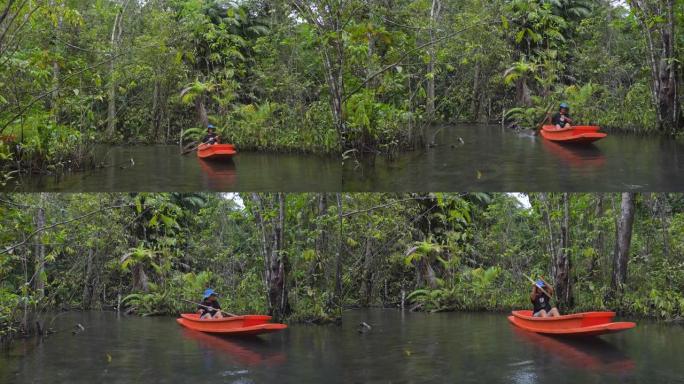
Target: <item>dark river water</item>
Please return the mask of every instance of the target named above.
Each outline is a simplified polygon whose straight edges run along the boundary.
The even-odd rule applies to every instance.
[[[200,161],[194,153],[182,157],[179,153],[179,147],[174,145],[159,145],[155,146],[104,147],[96,156],[98,161],[110,166],[85,172],[72,173],[58,177],[23,177],[19,185],[8,185],[5,190],[28,191],[99,192],[160,191],[189,192],[212,190],[218,191],[341,191],[341,163],[338,158],[293,154],[275,154],[248,152],[239,153],[232,162],[224,163]]]
[[[79,321],[87,330],[75,336],[68,332],[56,333],[41,343],[31,341],[17,344],[8,354],[0,355],[0,382],[5,383],[302,383],[586,383],[684,383],[684,327],[643,321],[633,330],[592,340],[568,340],[546,337],[521,331],[507,323],[505,314],[442,313],[438,314],[404,313],[394,310],[346,311],[343,326],[321,326],[293,325],[283,332],[250,339],[221,338],[183,329],[170,317],[150,318],[118,317],[112,313],[72,313],[59,316],[54,328],[69,328]],[[371,324],[374,330],[360,335],[357,328],[361,320]]]
[[[343,172],[343,188],[347,191],[518,191],[684,191],[684,145],[666,137],[646,137],[611,133],[607,138],[588,146],[562,146],[528,134],[518,134],[497,126],[456,125],[427,128],[426,139],[431,142],[434,135],[435,147],[404,154],[391,162],[377,157],[376,162],[346,160]]]

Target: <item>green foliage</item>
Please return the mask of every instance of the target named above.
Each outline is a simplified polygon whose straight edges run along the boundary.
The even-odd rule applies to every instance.
[[[506,295],[506,291],[502,289],[501,285],[497,286],[497,282],[503,271],[500,267],[494,266],[486,269],[482,268],[470,269],[465,267],[456,272],[452,281],[445,282],[445,287],[433,289],[419,289],[412,292],[407,299],[423,305],[426,310],[433,311],[456,310],[495,310],[514,307],[516,305],[524,305],[519,301],[515,302],[513,297]]]
[[[17,326],[18,321],[16,308],[19,306],[22,301],[20,296],[8,290],[9,287],[2,286],[4,287],[0,287],[0,344],[3,344],[6,338],[11,338],[12,335],[18,331]]]
[[[13,163],[1,160],[3,181],[8,172],[18,168],[30,172],[53,173],[91,167],[92,149],[95,144],[106,141],[133,143],[172,143],[190,127],[199,127],[203,110],[216,122],[225,123],[227,137],[235,136],[243,148],[324,153],[339,153],[339,139],[332,133],[330,124],[320,124],[330,113],[319,108],[320,103],[311,99],[313,73],[294,73],[283,58],[292,47],[296,52],[307,44],[298,42],[295,23],[284,20],[272,26],[270,6],[256,2],[232,3],[185,0],[169,2],[131,2],[125,7],[115,2],[59,2],[39,5],[33,13],[27,4],[9,10],[7,20],[24,22],[9,25],[2,37],[0,59],[0,135],[14,134],[25,149],[15,154]],[[270,104],[279,115],[268,119],[268,127],[263,127],[258,119],[240,113],[245,106],[256,105],[261,109]],[[299,56],[296,60],[307,62],[306,56]],[[115,115],[113,120],[108,111],[111,106]],[[288,38],[292,46],[285,47]]]
[[[507,110],[504,118],[508,121],[516,121],[520,125],[524,127],[531,128],[537,128],[536,125],[540,122],[544,120],[545,112],[544,107],[537,106],[526,108],[522,107],[518,107]]]
[[[378,102],[374,93],[370,91],[364,91],[350,97],[347,103],[345,112],[349,128],[349,141],[360,143],[374,147],[383,153],[392,154],[402,149],[401,141],[409,135],[406,125],[412,114],[393,104]]]
[[[189,128],[185,130],[184,130],[182,134],[182,139],[188,141],[192,141],[196,142],[201,140],[205,135],[206,133],[206,129],[204,128]]]
[[[122,308],[143,315],[175,315],[180,312],[194,312],[203,292],[208,287],[218,290],[222,307],[231,313],[269,313],[269,290],[285,287],[281,292],[288,303],[287,320],[325,322],[337,320],[345,307],[383,306],[396,307],[404,298],[428,311],[467,310],[501,310],[529,308],[530,283],[524,276],[543,276],[553,284],[551,245],[557,246],[567,196],[570,244],[568,250],[575,305],[562,311],[614,310],[624,314],[669,319],[684,315],[684,230],[684,199],[680,193],[637,194],[635,219],[626,282],[616,289],[611,284],[617,219],[620,205],[620,194],[590,194],[528,193],[529,205],[523,205],[517,196],[505,193],[337,194],[241,194],[238,202],[232,194],[179,193],[108,194],[4,194],[0,199],[0,336],[7,339],[21,330],[29,334],[35,321],[44,321],[46,312],[74,309],[112,309],[123,299]],[[266,279],[266,267],[279,262],[276,272],[281,274],[283,286]],[[282,226],[282,242],[275,257],[272,251],[275,225]],[[37,213],[45,214],[47,230],[36,234]],[[45,258],[37,251],[42,244]]]

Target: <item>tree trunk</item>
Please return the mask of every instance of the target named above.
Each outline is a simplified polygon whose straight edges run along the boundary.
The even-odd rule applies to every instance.
[[[427,87],[426,114],[429,119],[433,119],[435,112],[435,63],[436,57],[434,43],[434,25],[438,20],[441,9],[441,0],[432,0],[432,4],[430,14],[430,27],[429,25],[430,44],[428,49],[429,59],[427,66]]]
[[[335,295],[338,313],[337,312],[338,317],[341,317],[343,304],[342,289],[342,255],[344,243],[343,232],[343,216],[342,195],[338,192],[336,195],[338,211],[339,237],[339,243],[337,248],[335,264]]]
[[[262,232],[262,248],[265,260],[265,279],[267,291],[267,299],[269,307],[269,313],[277,321],[283,320],[290,312],[286,281],[289,271],[288,259],[284,251],[284,238],[286,197],[284,193],[276,193],[274,202],[269,200],[274,196],[269,194],[267,202],[259,193],[253,193],[252,198],[257,206],[254,212],[255,218]],[[266,214],[268,210],[277,210],[277,215]]]
[[[570,251],[569,224],[569,197],[568,193],[563,193],[562,197],[563,215],[560,227],[559,240],[559,246],[556,251],[552,267],[552,271],[555,283],[556,297],[560,306],[565,309],[570,308],[574,305],[574,298],[572,290],[572,277]]]
[[[611,285],[613,297],[618,297],[622,294],[627,278],[628,269],[627,267],[630,249],[635,210],[635,193],[622,193],[621,210],[618,222],[617,229],[615,250],[613,260],[613,268]]]
[[[137,291],[148,292],[149,288],[148,280],[148,276],[147,276],[142,263],[137,263],[139,264],[134,265],[132,269],[132,273],[133,279],[132,284],[133,286],[133,290]]]
[[[671,213],[672,208],[669,203],[666,193],[658,193],[655,198],[656,202],[656,212],[659,219],[661,225],[661,229],[663,244],[663,255],[665,259],[669,259],[670,255],[670,251],[669,236],[668,230],[670,225],[668,217]]]
[[[315,256],[311,263],[309,270],[311,281],[311,286],[318,287],[319,283],[318,277],[322,272],[320,269],[320,262],[323,258],[324,253],[328,249],[327,241],[328,243],[327,228],[323,228],[316,240],[315,245]],[[328,213],[328,197],[326,193],[321,193],[318,198],[318,217],[320,218],[324,216]]]
[[[324,66],[326,73],[326,81],[328,85],[332,112],[334,124],[342,142],[343,146],[347,144],[345,139],[346,137],[346,130],[343,113],[343,102],[344,88],[342,72],[343,58],[340,53],[338,58],[331,58],[327,49],[324,49]],[[342,43],[338,42],[335,45],[335,50],[339,52],[342,48]]]
[[[91,305],[93,290],[92,274],[93,266],[93,251],[91,248],[88,252],[86,263],[86,270],[85,274],[83,290],[82,295],[82,309],[86,310],[90,309]]]
[[[554,234],[555,232],[554,227],[551,221],[550,210],[549,196],[545,193],[540,193],[539,196],[538,201],[540,205],[539,209],[542,216],[547,227],[548,233],[548,240],[549,253],[552,255],[556,255],[556,250]],[[534,204],[535,200],[534,195],[530,195],[530,201]]]
[[[651,2],[644,0],[632,0],[628,2],[633,9],[642,28],[645,33],[651,69],[652,81],[652,94],[655,107],[658,127],[663,132],[674,134],[680,130],[679,123],[681,113],[678,95],[678,62],[676,54],[675,38],[676,24],[675,26],[674,0],[662,0],[658,2]],[[654,19],[660,19],[662,22],[653,22]]]
[[[59,124],[60,118],[59,93],[60,81],[60,63],[55,59],[52,64],[53,79],[52,80],[52,89],[54,90],[51,95],[51,108],[53,117],[55,122]],[[54,32],[53,44],[55,51],[54,55],[58,55],[58,47],[60,46],[59,37],[63,23],[63,18],[61,10],[59,12],[56,28]],[[49,5],[53,8],[56,8],[55,0],[51,0]]]
[[[471,106],[471,111],[474,121],[479,122],[480,120],[481,102],[480,81],[480,61],[477,61],[473,78],[473,88]]]
[[[41,193],[39,206],[37,209],[35,219],[36,231],[39,231],[36,238],[34,261],[35,268],[34,277],[34,288],[38,301],[44,297],[45,283],[45,245],[43,241],[44,234],[43,230],[45,226],[45,210],[44,206],[46,201],[45,194]]]
[[[523,107],[528,107],[532,106],[532,101],[530,91],[527,82],[526,76],[522,76],[516,80],[516,105]]]
[[[593,229],[597,233],[593,243],[594,253],[591,257],[588,270],[588,273],[591,278],[596,272],[597,265],[599,257],[603,254],[604,247],[605,241],[605,237],[603,229],[601,225],[595,225]],[[604,214],[604,195],[598,192],[595,210],[594,214],[595,220],[600,220]]]
[[[371,304],[372,299],[373,283],[372,260],[373,257],[372,236],[367,236],[366,238],[363,264],[362,283],[362,306],[367,307]],[[368,224],[368,230],[367,234],[371,234],[372,226],[370,222]]]
[[[207,111],[206,111],[204,95],[198,95],[195,99],[195,106],[198,118],[198,122],[199,122],[202,128],[206,128],[209,124]]]
[[[426,256],[418,261],[418,269],[420,272],[420,277],[423,283],[427,285],[431,289],[435,289],[439,287],[436,275],[434,269],[430,263],[430,259]]]
[[[116,57],[118,49],[117,32],[119,21],[122,16],[120,11],[116,16],[113,24],[110,42],[110,54],[111,56],[109,66],[110,78],[108,90],[107,126],[106,135],[107,139],[110,140],[114,139],[116,128],[116,91],[117,83],[115,77],[116,61]]]
[[[162,142],[161,127],[160,98],[160,83],[157,78],[154,82],[153,98],[152,103],[152,116],[153,136],[153,140],[156,144]]]
[[[349,147],[343,110],[344,97],[344,80],[343,76],[345,57],[345,49],[344,40],[342,35],[345,22],[343,16],[350,3],[337,1],[323,4],[299,0],[294,0],[292,3],[300,16],[308,21],[310,25],[316,26],[317,34],[328,43],[321,47],[325,78],[328,88],[333,122],[339,136],[340,146],[343,150]]]
[[[117,14],[114,21],[110,41],[110,64],[109,62],[110,80],[108,90],[107,126],[106,133],[107,139],[112,140],[115,138],[117,122],[117,115],[116,102],[117,92],[116,92],[118,85],[116,79],[116,60],[119,50],[119,45],[121,41],[121,37],[123,32],[123,17],[130,0],[124,0],[121,10]]]

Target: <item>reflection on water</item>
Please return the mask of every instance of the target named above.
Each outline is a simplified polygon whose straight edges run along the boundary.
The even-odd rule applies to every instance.
[[[606,157],[603,153],[600,148],[593,144],[583,145],[564,145],[545,140],[540,140],[544,149],[544,150],[551,154],[568,166],[574,168],[593,168],[597,170],[606,165]]]
[[[346,161],[343,170],[343,188],[348,191],[586,191],[622,191],[629,190],[652,191],[667,191],[684,190],[684,145],[666,137],[644,137],[611,133],[607,138],[588,146],[561,145],[526,133],[517,133],[494,126],[455,125],[429,128],[425,137],[434,137],[437,146],[404,154],[391,162],[379,157],[373,161]]]
[[[179,147],[172,145],[159,145],[155,146],[103,147],[97,156],[97,162],[105,164],[104,168],[54,177],[24,176],[20,186],[8,185],[4,190],[36,191],[98,192],[161,191],[190,192],[211,190],[220,191],[337,191],[341,189],[341,164],[337,156],[323,157],[310,155],[245,152],[240,153],[231,161],[226,162],[202,161],[193,153],[183,156],[179,155]]]
[[[247,366],[270,365],[278,365],[284,363],[286,358],[285,354],[281,351],[277,350],[273,351],[269,350],[268,343],[259,337],[225,337],[213,335],[191,330],[183,328],[182,333],[186,339],[196,341],[201,348],[215,351],[226,354],[234,358],[239,362]]]
[[[608,372],[622,374],[630,374],[635,367],[634,361],[626,355],[618,348],[609,342],[601,338],[593,337],[584,338],[554,337],[546,336],[526,331],[511,325],[512,331],[518,339],[531,346],[539,354],[558,359],[562,364],[574,367],[576,369],[588,370],[596,372]]]
[[[237,182],[237,171],[235,163],[232,159],[228,161],[209,161],[199,160],[200,166],[203,172],[202,177],[203,184],[210,190],[227,191],[231,191],[235,189]]]
[[[72,313],[60,316],[55,325],[56,329],[68,329],[77,321],[85,326],[87,331],[75,336],[68,332],[55,334],[42,343],[20,343],[8,354],[0,355],[0,383],[122,383],[135,382],[180,383],[201,381],[227,383],[473,383],[681,383],[684,373],[681,358],[684,341],[684,328],[643,321],[633,330],[596,339],[561,339],[531,334],[510,325],[504,313],[404,313],[394,310],[345,311],[343,326],[312,326],[293,324],[284,332],[252,338],[225,338],[195,332],[179,326],[173,317],[143,318],[117,316],[111,313]],[[363,321],[372,325],[374,329],[363,334],[358,333],[358,324]]]

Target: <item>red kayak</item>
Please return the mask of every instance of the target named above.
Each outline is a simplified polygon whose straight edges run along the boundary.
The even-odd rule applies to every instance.
[[[542,127],[541,134],[545,139],[559,143],[586,144],[605,138],[607,134],[599,131],[600,127],[596,126],[572,126],[571,128],[563,129],[558,129],[554,126],[550,125],[546,125]]]
[[[511,316],[507,317],[511,323],[525,330],[542,334],[565,336],[593,336],[618,332],[633,328],[637,325],[633,322],[611,322],[615,316],[615,312],[589,312],[553,317],[542,318],[532,316],[532,311],[526,310],[524,311],[513,311]]]
[[[256,335],[264,333],[273,333],[287,328],[286,324],[269,323],[271,316],[259,315],[250,315],[230,317],[219,319],[200,319],[199,314],[181,314],[181,318],[176,319],[178,323],[183,326],[193,330],[202,332],[226,335]]]
[[[237,152],[235,148],[232,144],[215,144],[211,145],[207,144],[200,144],[198,148],[197,153],[199,158],[205,160],[227,160],[232,158]]]

